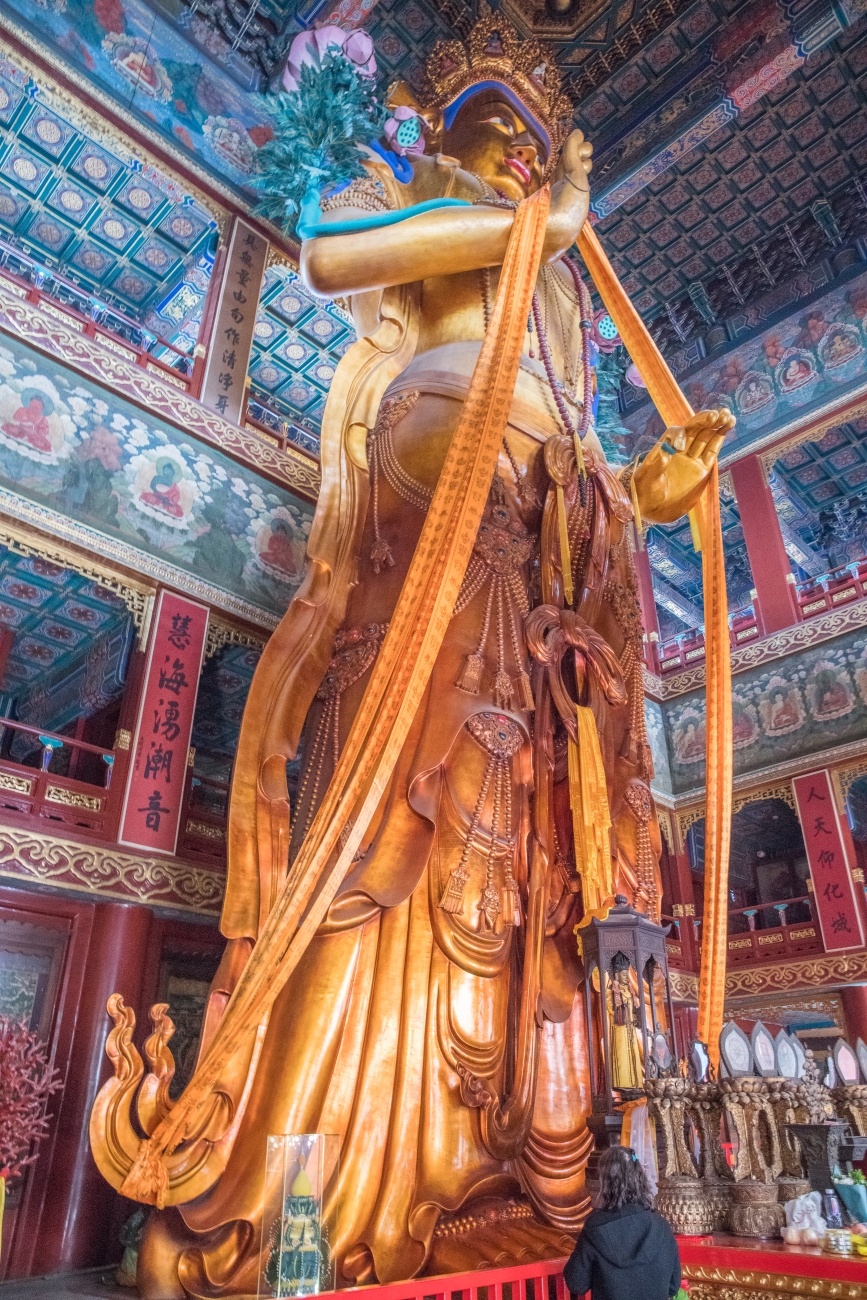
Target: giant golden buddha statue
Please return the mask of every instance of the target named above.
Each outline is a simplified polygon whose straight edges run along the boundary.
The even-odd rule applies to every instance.
[[[394,90],[395,121],[419,114],[424,151],[367,150],[364,176],[323,200],[322,227],[452,198],[371,231],[320,232],[303,243],[300,272],[313,292],[347,300],[359,336],[334,378],[322,430],[323,481],[304,584],[264,653],[246,707],[232,793],[227,891],[221,926],[229,944],[211,996],[197,1077],[174,1107],[167,1098],[169,1024],[158,1007],[138,1113],[148,1140],[140,1143],[128,1113],[143,1067],[130,1043],[132,1014],[113,999],[115,1074],[93,1112],[93,1147],[103,1172],[125,1193],[156,1204],[139,1257],[140,1294],[152,1298],[256,1295],[268,1134],[335,1133],[341,1142],[335,1253],[339,1284],[382,1282],[566,1253],[589,1205],[583,1189],[591,1099],[575,923],[622,892],[642,910],[659,915],[659,846],[643,711],[640,618],[631,550],[633,513],[664,523],[692,509],[706,485],[732,417],[708,411],[667,432],[637,467],[611,467],[593,430],[589,292],[568,253],[588,216],[591,147],[568,126],[572,111],[545,51],[488,12],[467,41],[437,46],[429,60],[427,97]],[[291,820],[285,766],[301,746],[302,772]]]

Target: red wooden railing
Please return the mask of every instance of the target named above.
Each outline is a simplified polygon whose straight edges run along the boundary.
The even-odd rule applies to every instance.
[[[686,1280],[706,1281],[708,1269],[727,1270],[740,1269],[771,1276],[774,1290],[792,1290],[788,1280],[792,1276],[804,1280],[793,1288],[806,1293],[845,1294],[843,1287],[826,1289],[816,1286],[811,1280],[843,1284],[863,1283],[867,1266],[864,1261],[855,1257],[837,1257],[829,1255],[817,1247],[787,1245],[750,1239],[716,1239],[708,1237],[677,1237],[683,1275]],[[322,1293],[320,1300],[505,1300],[504,1291],[509,1288],[513,1300],[569,1300],[562,1273],[566,1258],[536,1263],[429,1277],[383,1286],[375,1285]]]
[[[841,606],[867,597],[867,560],[862,558],[796,585],[796,592],[800,620],[814,618]],[[659,673],[665,675],[681,670],[705,659],[705,648],[703,627],[687,630],[663,642],[656,643],[655,648],[646,645],[646,658],[651,669],[655,657]],[[756,608],[752,604],[730,614],[729,619],[731,645],[733,649],[762,635]]]
[[[796,587],[799,608],[802,619],[817,617],[826,612],[867,596],[867,559],[862,559],[839,567],[823,575],[811,578]]]
[[[349,1288],[320,1294],[330,1300],[346,1300],[352,1296],[360,1300],[504,1300],[503,1289],[508,1286],[511,1290],[511,1300],[570,1300],[562,1274],[566,1257],[503,1268],[427,1277],[393,1284]]]
[[[191,390],[191,375],[181,372],[193,368],[193,360],[169,342],[159,339],[138,344],[95,316],[103,311],[131,335],[147,339],[147,334],[140,325],[115,308],[101,308],[93,298],[90,315],[81,309],[91,295],[57,273],[46,268],[0,241],[0,275],[7,289],[38,306],[43,311],[85,335],[97,339],[112,352],[164,379],[173,386],[186,391]],[[182,365],[182,370],[177,369],[154,356],[150,348],[166,349]],[[32,278],[25,278],[2,263],[11,253],[17,262],[26,266]],[[42,287],[45,279],[50,279],[52,290]]]
[[[660,674],[666,675],[688,667],[705,659],[705,643],[703,626],[683,632],[663,642],[657,643],[655,651]],[[729,614],[730,643],[733,649],[761,635],[754,605],[750,604]]]
[[[106,838],[114,834],[120,791],[111,788],[116,751],[4,718],[0,720],[0,809],[11,812],[82,828]],[[8,753],[15,733],[32,736],[42,751],[34,754],[32,763],[15,761]],[[60,774],[51,771],[52,762],[64,751],[71,752],[68,773]],[[86,756],[93,756],[91,776],[101,779],[83,780],[77,777]]]
[[[177,852],[179,856],[211,867],[225,866],[227,859],[227,819],[230,784],[190,772],[186,786],[182,806]]]

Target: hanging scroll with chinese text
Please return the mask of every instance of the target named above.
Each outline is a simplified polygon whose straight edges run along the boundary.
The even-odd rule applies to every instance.
[[[211,337],[201,396],[201,403],[237,424],[242,416],[245,388],[261,287],[269,246],[268,241],[241,218],[237,218],[232,232],[213,332]]]
[[[165,589],[160,593],[153,621],[139,715],[137,723],[121,823],[120,843],[133,847],[172,854],[176,848],[194,714],[208,622],[208,608]]]
[[[820,770],[794,779],[792,783],[806,847],[813,884],[813,902],[818,918],[826,951],[836,951],[861,947],[864,941],[860,913],[850,873],[849,855],[828,771]]]

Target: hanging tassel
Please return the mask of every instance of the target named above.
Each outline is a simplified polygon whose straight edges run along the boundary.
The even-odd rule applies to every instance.
[[[567,605],[572,606],[574,599],[574,592],[572,578],[572,571],[568,532],[568,523],[566,511],[564,490],[562,485],[557,484],[556,489],[561,566],[563,571],[564,597]]]
[[[629,727],[626,731],[620,753],[620,757],[624,758],[631,764],[635,765],[638,761],[638,746],[635,739],[633,728]]]
[[[639,545],[643,550],[643,524],[635,482],[635,473],[638,467],[637,459],[630,481],[630,492],[634,515],[634,522]]]
[[[510,877],[505,881],[502,896],[502,914],[504,926],[519,926],[521,922],[521,909],[519,889],[517,882]]]
[[[530,679],[527,673],[522,669],[514,681],[520,708],[531,711],[535,709],[535,702]]]
[[[467,693],[477,695],[479,692],[482,672],[484,664],[483,655],[477,651],[467,657],[463,670],[456,684],[458,688]]]
[[[375,574],[379,574],[383,566],[394,567],[395,561],[388,543],[384,538],[378,537],[375,542],[370,555]]]
[[[460,912],[463,906],[463,896],[465,887],[469,878],[469,874],[462,862],[451,871],[449,880],[440,900],[439,907],[447,913],[454,914]]]
[[[576,867],[581,876],[585,911],[600,907],[614,891],[609,833],[611,825],[605,773],[594,716],[590,708],[578,705],[576,709],[578,740],[577,744],[570,738],[568,744],[568,772]]]
[[[508,674],[501,667],[495,675],[493,683],[493,693],[495,702],[498,708],[504,709],[510,707],[514,693],[512,681]]]
[[[574,442],[578,472],[582,478],[586,478],[586,471],[580,434],[576,431],[574,437]]]
[[[493,931],[496,925],[496,921],[501,912],[500,890],[490,884],[483,890],[478,908],[483,929]]]
[[[696,553],[701,553],[701,542],[696,512],[692,508],[688,513],[693,548]]]

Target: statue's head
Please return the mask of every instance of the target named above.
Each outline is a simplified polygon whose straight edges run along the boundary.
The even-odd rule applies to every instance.
[[[458,159],[463,168],[483,178],[487,183],[510,199],[521,200],[542,185],[548,161],[549,145],[544,132],[529,112],[506,87],[495,84],[472,89],[448,119],[442,137],[442,152]]]
[[[390,105],[413,105],[424,120],[429,141],[427,152],[439,151],[457,159],[465,170],[475,173],[511,200],[520,200],[539,188],[553,169],[561,146],[572,127],[572,105],[561,89],[560,75],[547,50],[535,40],[523,40],[502,13],[493,14],[485,4],[480,18],[464,43],[456,40],[437,43],[426,63],[426,86],[418,99],[403,82],[392,88],[389,98]]]

